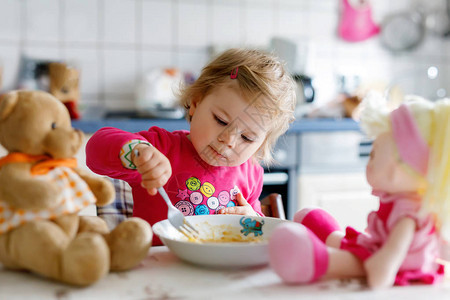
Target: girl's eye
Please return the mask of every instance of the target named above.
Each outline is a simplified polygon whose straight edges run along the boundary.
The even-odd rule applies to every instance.
[[[52,130],[53,129],[56,129],[56,124],[54,121],[51,125]]]
[[[242,139],[246,142],[250,143],[254,142],[254,139],[248,137],[244,135],[241,135]]]
[[[228,125],[227,123],[215,115],[214,114],[214,118],[218,124],[224,126]]]

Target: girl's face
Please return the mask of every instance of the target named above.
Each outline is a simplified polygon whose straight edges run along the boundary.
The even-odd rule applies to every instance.
[[[369,161],[366,168],[366,177],[368,182],[374,190],[382,191],[390,193],[415,192],[419,190],[422,186],[422,182],[418,175],[414,174],[413,171],[398,158],[395,141],[391,133],[383,133],[378,136],[373,143],[373,145]]]
[[[259,113],[257,109],[249,104],[240,91],[237,82],[231,82],[226,84],[222,84],[215,88],[206,96],[200,101],[193,101],[189,110],[189,115],[191,116],[190,133],[189,138],[202,160],[213,166],[238,166],[245,162],[255,154],[264,141],[266,136],[266,130],[261,125],[255,117]]]

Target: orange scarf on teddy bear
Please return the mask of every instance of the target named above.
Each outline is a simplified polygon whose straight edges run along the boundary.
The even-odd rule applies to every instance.
[[[4,164],[11,163],[27,163],[38,162],[31,169],[31,175],[39,175],[46,174],[50,170],[56,167],[65,166],[71,168],[77,167],[77,163],[75,158],[61,159],[53,159],[48,156],[44,155],[32,155],[21,153],[11,153],[4,157],[0,158],[0,169]]]

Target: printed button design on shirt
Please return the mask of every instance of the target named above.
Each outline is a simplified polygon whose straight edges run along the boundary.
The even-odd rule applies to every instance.
[[[190,178],[186,180],[186,186],[189,190],[194,191],[198,190],[200,188],[201,184],[200,180],[198,178],[194,177],[190,177]]]
[[[236,184],[232,189],[218,190],[216,194],[216,188],[213,183],[206,181],[202,183],[198,178],[190,174],[186,174],[183,176],[177,177],[181,180],[176,182],[176,186],[178,186],[178,192],[176,196],[179,200],[175,206],[185,215],[199,215],[216,214],[223,208],[236,206],[236,196],[240,191]],[[184,189],[184,184],[188,188]]]
[[[221,191],[218,196],[219,203],[222,205],[227,205],[230,200],[230,195],[228,191]]]
[[[209,215],[210,212],[208,207],[206,205],[202,204],[203,205],[198,205],[195,209],[195,215]]]
[[[189,197],[190,201],[194,204],[196,205],[201,203],[203,200],[203,195],[199,192],[193,192]]]
[[[214,197],[210,197],[209,199],[208,197],[207,204],[209,208],[214,210],[219,206],[219,202],[218,198]]]
[[[178,193],[176,197],[181,199],[182,200],[187,199],[185,198],[189,198],[189,195],[187,189],[181,190],[183,189],[178,189]]]
[[[211,183],[207,182],[206,182],[201,186],[200,191],[207,197],[211,197],[213,195],[215,191],[215,188]]]
[[[175,205],[176,208],[180,210],[183,214],[183,215],[188,216],[194,215],[194,208],[192,204],[188,201],[182,200],[183,201],[178,201]]]

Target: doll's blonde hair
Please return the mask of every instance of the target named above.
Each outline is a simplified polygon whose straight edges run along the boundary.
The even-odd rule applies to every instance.
[[[264,125],[268,130],[265,140],[253,158],[268,165],[273,162],[272,152],[277,139],[286,132],[290,124],[294,119],[294,112],[296,104],[295,83],[283,65],[276,56],[259,50],[249,49],[229,49],[215,58],[204,67],[199,77],[192,85],[183,87],[180,92],[180,102],[188,111],[193,100],[200,101],[215,88],[232,80],[237,80],[239,87],[249,104],[265,109],[269,118]],[[231,79],[230,75],[237,71],[236,79]],[[266,103],[259,102],[260,96],[264,96]],[[189,115],[186,114],[189,122]]]
[[[428,169],[425,179],[427,183],[423,196],[423,203],[422,207],[425,212],[431,212],[436,218],[436,223],[445,239],[450,240],[450,99],[443,99],[432,102],[420,97],[414,96],[406,96],[404,103],[411,109],[413,116],[422,136],[426,141],[430,149],[430,154],[428,164]],[[375,94],[371,94],[362,102],[361,123],[361,127],[369,137],[375,138],[380,134],[391,130],[390,120],[389,116],[390,112],[385,104],[385,100],[379,95]]]

